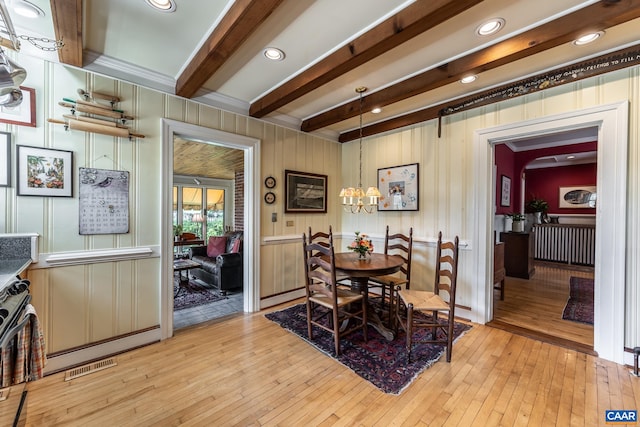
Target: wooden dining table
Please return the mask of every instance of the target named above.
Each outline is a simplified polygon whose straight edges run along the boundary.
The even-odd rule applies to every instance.
[[[367,308],[368,324],[375,328],[383,337],[389,341],[393,340],[394,336],[393,331],[386,326],[375,312],[369,305],[368,300],[368,283],[370,277],[392,274],[399,271],[404,261],[399,255],[388,255],[380,253],[372,253],[367,255],[365,259],[360,259],[358,253],[352,252],[346,253],[335,253],[335,263],[336,273],[348,276],[351,280],[351,286],[354,291],[362,292],[364,296]]]

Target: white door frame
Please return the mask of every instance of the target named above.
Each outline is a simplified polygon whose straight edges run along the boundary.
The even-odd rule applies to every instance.
[[[495,188],[492,184],[493,178],[493,152],[495,144],[515,139],[533,137],[591,127],[598,127],[597,179],[598,199],[596,210],[596,239],[595,256],[598,261],[595,266],[594,313],[594,349],[600,357],[618,363],[624,363],[625,295],[625,279],[627,178],[628,122],[628,100],[562,114],[479,130],[474,134],[475,180],[475,204],[477,213],[474,236],[478,249],[475,260],[478,270],[475,276],[482,279],[474,288],[475,307],[480,311],[476,316],[478,322],[483,323],[491,320],[493,311],[493,286],[492,282]]]
[[[243,292],[243,306],[246,313],[260,310],[259,286],[260,268],[259,246],[260,228],[260,140],[209,128],[168,119],[162,119],[162,178],[161,261],[161,305],[160,310],[161,340],[173,336],[173,245],[172,220],[173,146],[174,136],[191,139],[244,151],[244,214],[243,271],[244,275]]]

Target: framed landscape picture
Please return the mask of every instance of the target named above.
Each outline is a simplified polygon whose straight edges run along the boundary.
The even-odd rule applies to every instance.
[[[596,186],[576,186],[574,187],[559,187],[559,208],[596,208]]]
[[[378,169],[378,185],[381,195],[378,205],[378,211],[419,211],[419,163],[410,164]]]
[[[289,170],[285,170],[285,213],[327,213],[327,175],[308,173]]]
[[[23,196],[72,197],[73,157],[73,151],[59,150],[17,145],[17,185],[18,195]]]

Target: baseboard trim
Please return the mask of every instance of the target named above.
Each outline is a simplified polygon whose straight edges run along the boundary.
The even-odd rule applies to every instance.
[[[157,327],[152,329],[147,330],[114,339],[85,347],[73,351],[61,353],[47,358],[47,363],[44,369],[44,374],[49,375],[55,373],[96,360],[111,356],[131,350],[135,348],[150,344],[161,340],[161,329]]]
[[[287,292],[283,293],[273,296],[265,298],[260,301],[260,309],[264,309],[284,303],[292,301],[300,298],[305,297],[306,292],[304,288],[302,288]]]

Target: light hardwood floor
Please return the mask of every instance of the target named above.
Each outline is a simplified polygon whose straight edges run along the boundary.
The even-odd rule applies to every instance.
[[[451,364],[440,360],[425,371],[399,396],[384,394],[341,364],[319,352],[299,338],[266,319],[262,313],[237,315],[228,319],[181,330],[173,338],[117,356],[117,366],[66,382],[61,372],[29,384],[27,424],[31,426],[170,426],[174,425],[215,426],[379,426],[402,425],[500,426],[527,425],[533,426],[604,425],[605,409],[640,409],[640,380],[630,374],[628,368],[585,354],[482,325],[476,325],[455,343]]]
[[[494,320],[501,323],[510,325],[558,338],[567,341],[576,342],[575,348],[584,349],[593,348],[593,326],[562,319],[562,313],[569,296],[569,282],[571,277],[594,278],[593,270],[584,268],[570,269],[550,264],[536,264],[535,274],[528,280],[510,277],[506,277],[504,301],[500,301],[498,291],[494,291]]]

